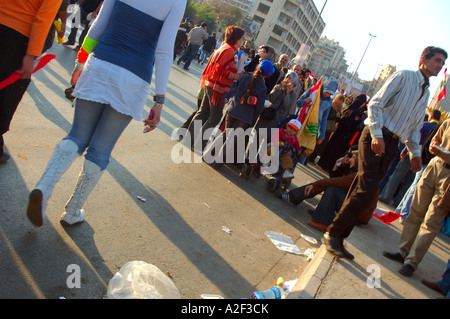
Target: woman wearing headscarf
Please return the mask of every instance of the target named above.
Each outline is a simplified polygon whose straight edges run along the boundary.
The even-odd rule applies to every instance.
[[[290,115],[291,106],[294,104],[297,97],[296,91],[294,89],[299,83],[298,76],[296,72],[289,70],[284,79],[281,83],[276,85],[270,93],[268,99],[271,103],[271,107],[276,110],[276,116],[271,122],[269,126],[270,128],[274,128],[278,127],[278,123]]]
[[[318,163],[318,165],[328,172],[332,170],[337,159],[343,156],[348,150],[351,145],[349,145],[358,130],[358,125],[363,121],[365,106],[367,102],[367,97],[365,94],[361,94],[353,101],[343,113],[337,124],[336,130],[330,139]]]

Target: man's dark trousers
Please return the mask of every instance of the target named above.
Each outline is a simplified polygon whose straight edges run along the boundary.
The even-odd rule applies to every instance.
[[[358,173],[353,183],[339,212],[328,229],[330,237],[343,238],[347,238],[356,224],[361,213],[367,210],[367,206],[373,202],[373,198],[378,195],[379,188],[378,187],[380,181],[385,174],[391,161],[392,161],[396,153],[399,140],[391,133],[383,128],[383,136],[385,144],[385,154],[378,156],[373,152],[371,147],[372,139],[369,128],[366,126],[360,138],[358,149]]]

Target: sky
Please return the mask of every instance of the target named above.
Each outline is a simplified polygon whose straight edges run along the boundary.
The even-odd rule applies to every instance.
[[[322,36],[335,40],[345,49],[349,72],[353,73],[359,65],[358,73],[362,80],[371,80],[377,78],[383,67],[389,64],[396,66],[397,70],[417,70],[420,56],[424,48],[431,45],[443,48],[450,53],[450,0],[317,0],[313,0],[319,12],[323,9],[322,17],[326,25]],[[430,79],[430,90],[432,97],[444,77],[444,69],[450,65],[449,59],[439,75]],[[370,40],[370,44],[364,57],[363,56]],[[370,34],[377,36],[371,40]]]

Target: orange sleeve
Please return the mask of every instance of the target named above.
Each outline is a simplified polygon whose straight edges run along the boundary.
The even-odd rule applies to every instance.
[[[29,41],[27,49],[27,54],[35,56],[40,56],[51,25],[55,18],[58,10],[61,4],[62,0],[43,0],[35,15],[31,28],[31,32],[29,37]]]

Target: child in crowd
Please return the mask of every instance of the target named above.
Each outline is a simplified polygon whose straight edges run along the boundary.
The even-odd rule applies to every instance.
[[[280,155],[280,159],[283,172],[283,179],[291,179],[295,177],[292,172],[294,167],[294,156],[301,153],[301,147],[297,137],[297,133],[301,127],[301,123],[297,120],[293,119],[286,125],[286,129],[282,128],[275,132],[272,138],[272,144],[279,143]]]

